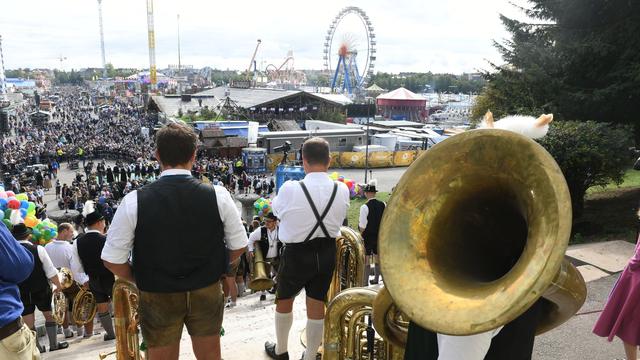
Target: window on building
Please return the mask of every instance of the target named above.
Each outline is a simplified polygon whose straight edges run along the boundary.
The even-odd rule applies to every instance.
[[[347,142],[347,139],[345,138],[339,138],[338,145],[339,146],[346,146]]]

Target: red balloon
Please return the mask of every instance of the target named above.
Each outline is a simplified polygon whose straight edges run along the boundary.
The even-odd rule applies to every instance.
[[[8,197],[15,197],[15,193],[12,191],[6,191],[7,198]]]
[[[16,210],[20,208],[20,201],[17,200],[17,199],[13,199],[8,201],[7,206],[8,208]]]

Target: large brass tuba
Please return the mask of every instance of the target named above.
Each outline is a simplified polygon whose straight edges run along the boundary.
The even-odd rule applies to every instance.
[[[536,332],[541,333],[561,324],[575,314],[585,301],[586,287],[580,274],[564,257],[571,230],[571,203],[565,179],[553,158],[536,142],[512,132],[491,129],[470,131],[453,137],[435,146],[415,161],[401,178],[384,214],[379,234],[380,261],[389,298],[380,303],[394,304],[414,322],[435,332],[454,335],[474,334],[494,329],[515,319],[542,296],[548,303],[548,309]],[[375,308],[374,312],[389,313],[387,308]],[[384,319],[385,315],[373,316]]]
[[[130,282],[121,278],[116,278],[113,288],[113,301],[116,341],[116,348],[114,352],[106,354],[102,352],[99,356],[101,360],[112,354],[116,354],[116,360],[140,360],[144,358],[141,353],[138,332],[138,297],[139,295],[136,286]]]
[[[53,317],[55,321],[58,325],[62,325],[64,321],[67,311],[68,305],[66,296],[61,291],[53,294],[52,301]],[[73,277],[71,271],[67,268],[63,267],[58,270],[58,278],[61,285],[61,289],[59,290],[64,290],[70,287],[73,283]]]
[[[251,290],[257,291],[261,291],[271,289],[274,285],[274,281],[270,278],[269,269],[270,265],[266,262],[260,246],[256,243],[254,245],[254,249],[253,270],[251,274],[251,279],[248,286]]]

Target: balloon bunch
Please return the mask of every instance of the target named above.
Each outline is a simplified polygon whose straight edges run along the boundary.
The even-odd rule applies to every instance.
[[[344,176],[340,175],[336,172],[334,172],[329,175],[332,180],[341,182],[345,184],[349,189],[351,199],[355,197],[361,193],[361,189],[359,184],[358,184],[354,181],[350,179],[345,178]]]
[[[32,241],[39,245],[44,245],[57,237],[58,233],[57,229],[57,225],[52,222],[48,220],[43,221],[39,221],[32,229]]]
[[[28,227],[32,229],[32,240],[37,243],[43,245],[53,239],[57,236],[57,226],[49,221],[42,222],[36,218],[36,204],[32,202],[28,201],[28,197],[26,193],[15,194],[13,191],[4,191],[4,188],[0,187],[0,209],[4,215],[2,219],[3,223],[11,230],[14,224],[23,223]]]
[[[267,199],[260,197],[262,198],[260,198],[254,202],[254,206],[255,214],[261,218],[266,215],[270,212],[272,211],[271,206],[271,199]]]

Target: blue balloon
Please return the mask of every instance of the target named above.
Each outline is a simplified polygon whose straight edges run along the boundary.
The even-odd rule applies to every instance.
[[[28,209],[29,205],[28,201],[24,200],[20,201],[20,208],[24,209]]]
[[[27,215],[28,210],[24,208],[21,208],[20,211],[21,217],[24,219]]]
[[[6,210],[8,201],[6,199],[0,198],[0,209],[5,210]]]

